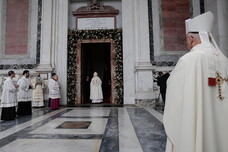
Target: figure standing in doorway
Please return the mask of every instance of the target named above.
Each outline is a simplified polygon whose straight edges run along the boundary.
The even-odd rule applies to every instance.
[[[103,101],[103,94],[101,86],[102,84],[101,80],[98,76],[98,73],[96,72],[94,72],[94,76],[91,81],[90,86],[90,98],[92,101],[92,103],[99,103]]]

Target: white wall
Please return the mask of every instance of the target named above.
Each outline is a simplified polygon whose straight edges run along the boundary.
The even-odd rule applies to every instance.
[[[228,10],[228,1],[226,0],[205,0],[205,10],[208,11],[212,11],[212,12],[215,16],[215,20],[213,29],[212,33],[222,52],[228,57]]]

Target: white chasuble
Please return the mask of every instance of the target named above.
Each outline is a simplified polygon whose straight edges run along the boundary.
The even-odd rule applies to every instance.
[[[208,53],[201,44],[192,47],[192,51],[181,57],[167,82],[167,87],[166,102],[163,122],[164,124],[167,135],[167,143],[166,152],[228,152],[228,62],[227,58],[220,53],[216,55],[214,55],[216,67],[216,73],[219,73],[216,78],[217,86],[208,86],[208,61],[209,63],[206,53]]]
[[[103,94],[102,89],[101,87],[102,83],[99,77],[98,76],[94,76],[91,81],[90,86],[90,99],[91,99],[93,103],[98,103],[102,102],[103,98]]]
[[[30,80],[27,78],[23,76],[23,77],[18,80],[17,84],[19,85],[18,95],[18,99],[19,103],[21,101],[27,101],[25,102],[30,101],[32,100],[32,93],[29,87],[30,85]]]
[[[36,77],[32,79],[31,83],[33,87],[32,98],[32,106],[38,107],[43,106],[44,106],[43,98],[43,94],[44,82],[42,78],[40,77]]]
[[[13,81],[9,76],[4,82],[2,95],[1,102],[1,107],[15,107],[17,105],[17,101],[16,96],[17,90],[14,85],[13,82]]]

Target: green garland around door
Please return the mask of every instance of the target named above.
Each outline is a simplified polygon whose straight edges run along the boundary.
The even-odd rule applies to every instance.
[[[67,75],[68,73],[67,82],[67,91],[68,105],[71,106],[75,105],[75,101],[77,92],[76,85],[78,83],[76,79],[76,71],[77,73],[76,64],[76,53],[77,42],[82,40],[99,39],[111,39],[114,41],[115,49],[115,55],[116,53],[115,59],[116,63],[115,72],[116,73],[115,78],[115,100],[116,104],[123,104],[123,67],[122,46],[122,30],[120,29],[113,29],[109,30],[69,30],[68,33],[68,64]]]

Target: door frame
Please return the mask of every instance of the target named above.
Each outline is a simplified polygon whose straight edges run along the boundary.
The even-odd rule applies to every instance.
[[[81,79],[82,77],[82,68],[81,70],[82,64],[82,44],[85,43],[110,43],[110,56],[111,80],[111,87],[110,102],[111,104],[115,104],[115,74],[115,68],[116,64],[115,57],[116,53],[115,52],[115,48],[114,46],[115,42],[111,39],[91,39],[89,40],[82,40],[78,41],[76,45],[77,45],[76,50],[77,51],[76,56],[76,70],[77,68],[76,78],[78,83],[76,85],[77,92],[76,95],[76,100],[77,104],[83,104],[82,101],[82,85],[83,83]]]

